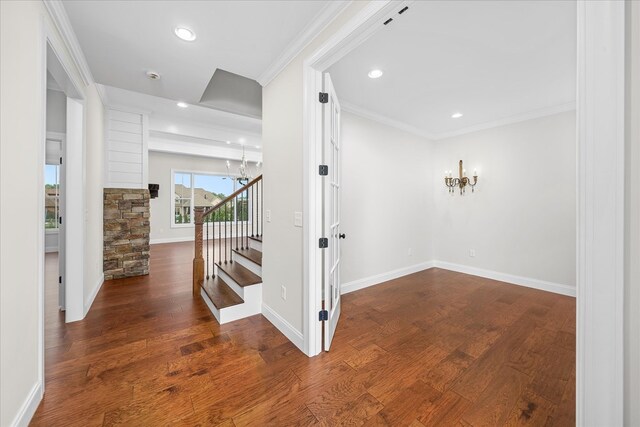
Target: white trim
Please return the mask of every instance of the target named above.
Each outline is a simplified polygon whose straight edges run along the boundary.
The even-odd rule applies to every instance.
[[[446,132],[435,134],[423,129],[418,128],[407,123],[393,119],[383,115],[348,102],[341,101],[342,110],[379,123],[434,141],[438,141],[456,136],[507,125],[544,117],[575,110],[576,106],[576,102],[567,103],[545,108],[533,110],[528,112],[459,129],[454,131]]]
[[[577,175],[578,190],[577,211],[577,333],[576,372],[577,383],[576,404],[576,424],[582,426],[623,426],[624,376],[624,219],[625,163],[624,159],[625,79],[625,2],[611,1],[594,2],[582,0],[577,3],[578,52],[577,119],[578,148]]]
[[[411,274],[430,269],[434,267],[434,260],[421,263],[410,266],[371,276],[346,283],[341,285],[341,293],[342,295],[373,286]]]
[[[303,310],[304,352],[309,356],[315,356],[321,352],[321,322],[316,321],[316,314],[321,307],[322,283],[320,279],[322,270],[322,252],[317,247],[317,241],[322,231],[322,216],[317,213],[321,211],[322,201],[322,182],[317,175],[317,166],[322,158],[322,104],[317,102],[317,93],[322,90],[322,72],[383,27],[381,23],[411,1],[396,1],[382,0],[370,2],[337,31],[312,54],[303,61],[303,185]]]
[[[179,237],[165,238],[151,239],[150,242],[151,245],[156,244],[161,244],[172,243],[183,242],[194,241],[196,236],[192,235],[190,236]],[[192,229],[195,226],[191,226]]]
[[[12,422],[9,425],[13,427],[24,427],[28,426],[40,403],[43,397],[44,391],[42,381],[38,381],[33,387],[26,398]]]
[[[73,62],[86,87],[94,82],[92,74],[70,22],[65,10],[63,4],[60,0],[44,0],[43,2],[56,28],[60,34]]]
[[[262,315],[268,320],[282,333],[299,349],[304,352],[305,341],[302,333],[296,329],[275,311],[263,302],[262,305]]]
[[[345,8],[351,4],[351,0],[334,0],[327,3],[323,8],[293,40],[284,50],[258,77],[256,81],[264,87],[270,83],[288,64],[304,50],[314,38],[324,30]]]
[[[341,101],[341,105],[342,111],[356,115],[366,119],[374,121],[409,133],[415,135],[432,140],[434,139],[434,135],[426,131],[405,123],[385,116],[345,101]]]
[[[96,283],[93,290],[87,299],[84,304],[84,313],[83,317],[85,317],[89,311],[92,305],[104,282],[104,274],[101,274]]]
[[[449,132],[445,132],[434,135],[434,140],[437,141],[465,134],[493,128],[517,123],[538,118],[549,116],[569,111],[572,111],[576,109],[576,103],[574,102],[534,110],[520,114],[472,126]]]
[[[572,297],[576,297],[576,288],[573,286],[545,281],[538,279],[520,276],[464,265],[435,260],[433,262],[434,267],[457,272],[486,278],[506,283],[540,290],[554,293]]]

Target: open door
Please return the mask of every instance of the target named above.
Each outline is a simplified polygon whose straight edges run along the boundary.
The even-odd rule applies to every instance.
[[[340,255],[340,239],[345,237],[340,231],[340,106],[329,73],[324,76],[324,91],[327,95],[326,101],[323,105],[323,131],[324,163],[327,167],[327,176],[324,177],[323,192],[324,207],[323,212],[324,234],[327,239],[327,246],[324,253],[323,302],[323,310],[327,313],[323,325],[323,336],[324,350],[329,351],[340,315],[341,306]]]
[[[59,281],[58,298],[60,310],[65,311],[66,309],[66,295],[65,268],[66,264],[65,229],[65,223],[64,218],[65,214],[64,209],[66,205],[65,200],[66,189],[65,188],[66,179],[65,164],[63,158],[63,153],[65,153],[65,146],[64,139],[62,139],[59,161],[59,195],[58,224],[58,261]]]

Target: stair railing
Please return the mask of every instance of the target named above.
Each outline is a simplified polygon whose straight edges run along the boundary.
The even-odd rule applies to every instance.
[[[249,249],[249,237],[262,237],[263,226],[262,221],[263,199],[262,190],[262,174],[215,205],[209,208],[199,206],[194,208],[195,234],[195,256],[193,262],[193,295],[199,294],[199,289],[205,279],[215,278],[217,266],[233,262],[232,251]]]

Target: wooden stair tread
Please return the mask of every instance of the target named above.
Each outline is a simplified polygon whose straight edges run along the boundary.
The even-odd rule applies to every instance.
[[[239,286],[244,287],[257,284],[262,282],[261,277],[255,274],[246,268],[241,265],[237,262],[223,264],[225,263],[216,263],[217,266],[236,282]]]
[[[262,242],[262,236],[249,236],[250,239],[260,242]]]
[[[262,252],[259,251],[252,248],[246,248],[244,249],[234,249],[234,252],[244,257],[261,266],[262,264]]]
[[[204,281],[202,287],[214,305],[219,310],[244,303],[244,300],[238,295],[218,276]]]

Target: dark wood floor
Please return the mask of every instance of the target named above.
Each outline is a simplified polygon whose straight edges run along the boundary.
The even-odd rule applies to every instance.
[[[344,296],[342,312],[332,351],[309,360],[261,315],[219,326],[200,299],[191,298],[191,244],[153,245],[150,276],[105,283],[86,319],[66,326],[56,310],[55,275],[51,275],[47,304],[46,350],[46,393],[31,425],[63,426],[124,425],[141,426],[194,425],[399,425],[423,426],[446,425],[575,425],[575,300],[561,296],[438,269],[432,269]],[[55,265],[55,257],[47,256],[47,265]]]

